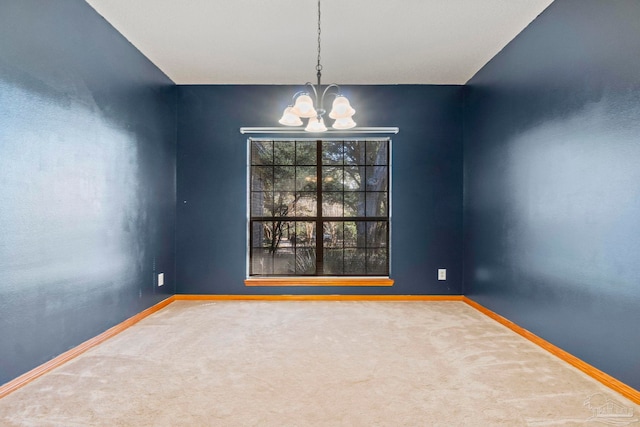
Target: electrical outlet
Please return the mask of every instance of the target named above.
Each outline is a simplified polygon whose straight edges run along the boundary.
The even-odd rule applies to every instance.
[[[445,281],[447,276],[446,269],[438,269],[438,280],[441,281]]]
[[[163,286],[164,284],[164,273],[159,273],[158,276],[158,286]]]

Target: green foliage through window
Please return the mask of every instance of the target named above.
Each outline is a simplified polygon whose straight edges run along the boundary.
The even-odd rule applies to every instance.
[[[249,223],[250,247],[250,276],[296,276],[300,275],[363,276],[389,276],[389,161],[390,139],[350,140],[271,140],[251,139],[250,144],[250,219]]]

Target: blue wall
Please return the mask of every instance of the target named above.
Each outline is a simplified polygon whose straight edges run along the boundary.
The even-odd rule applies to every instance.
[[[174,293],[175,242],[175,144],[176,138],[175,85],[82,0],[41,1],[29,0],[0,0],[0,385],[96,335]],[[156,288],[154,271],[167,274],[166,287]]]
[[[465,141],[465,293],[480,303],[635,388],[640,389],[640,185],[640,3],[636,0],[557,0],[470,81],[467,87]]]
[[[353,86],[343,88],[358,112],[354,118],[360,126],[400,126],[400,133],[393,136],[392,201],[392,255],[391,276],[396,282],[392,288],[288,287],[245,288],[246,223],[247,136],[238,133],[241,126],[275,126],[281,112],[299,87],[293,86],[180,86],[178,93],[178,128],[177,293],[206,294],[325,294],[330,293],[353,294],[461,294],[462,276],[462,86],[433,86],[399,85],[395,86]],[[448,281],[436,281],[438,267],[448,269]]]

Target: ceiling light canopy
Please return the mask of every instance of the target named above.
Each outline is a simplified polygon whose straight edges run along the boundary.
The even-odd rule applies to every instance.
[[[335,120],[332,127],[338,130],[344,130],[354,128],[357,124],[352,118],[355,112],[347,98],[341,94],[339,86],[332,83],[322,90],[321,79],[322,66],[321,61],[321,21],[320,0],[318,0],[318,30],[317,63],[316,67],[317,75],[317,86],[308,81],[305,85],[311,90],[298,92],[292,97],[293,102],[284,111],[279,123],[286,126],[303,126],[302,118],[309,119],[304,131],[311,132],[326,132],[327,128],[324,122],[324,116],[326,112],[324,106],[325,96],[330,95],[335,97],[332,104],[332,108],[327,117]]]

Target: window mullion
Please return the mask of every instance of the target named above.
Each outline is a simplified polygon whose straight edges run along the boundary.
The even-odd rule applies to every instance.
[[[322,205],[323,201],[322,184],[322,140],[316,140],[316,197],[317,201],[316,216],[316,275],[324,275],[323,260],[324,256],[323,251],[323,246],[324,226],[322,216]]]

